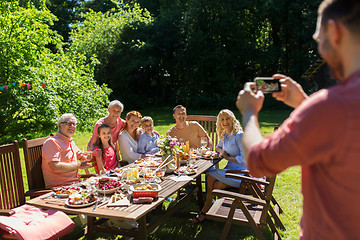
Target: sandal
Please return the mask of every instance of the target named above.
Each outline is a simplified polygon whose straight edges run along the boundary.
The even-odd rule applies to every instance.
[[[192,223],[194,224],[198,224],[205,221],[206,219],[206,213],[200,212],[193,218]],[[205,217],[201,220],[199,219],[200,215],[204,216]]]

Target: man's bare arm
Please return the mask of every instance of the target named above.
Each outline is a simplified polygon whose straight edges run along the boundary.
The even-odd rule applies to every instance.
[[[79,162],[66,163],[62,162],[50,162],[49,164],[52,169],[62,172],[69,172],[74,171],[78,169],[85,169],[89,168],[93,166],[93,164],[87,161],[81,161]]]

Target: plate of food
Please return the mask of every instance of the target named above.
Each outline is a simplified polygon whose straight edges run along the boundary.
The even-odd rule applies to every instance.
[[[93,205],[96,201],[97,200],[94,194],[92,193],[76,193],[78,194],[74,194],[70,195],[68,199],[66,200],[65,205],[69,207],[76,208],[87,207]]]
[[[135,165],[136,164],[140,167],[156,167],[160,166],[162,162],[158,160],[161,160],[159,159],[139,159],[135,161]]]
[[[73,186],[61,186],[63,187],[55,188],[53,190],[56,196],[62,198],[66,198],[73,194],[75,194],[81,192],[82,188]]]
[[[194,167],[186,166],[182,166],[177,169],[175,170],[174,171],[175,174],[180,174],[178,173],[185,175],[191,175],[196,173],[197,171]]]
[[[95,184],[97,192],[101,193],[102,194],[111,194],[117,191],[123,184],[119,181],[114,179],[108,178],[102,178],[100,179],[99,179],[98,183]]]
[[[205,152],[202,156],[202,158],[209,160],[212,159],[219,159],[220,157],[220,156],[217,152],[213,151],[209,151]]]
[[[130,201],[128,196],[127,196],[123,193],[115,193],[115,194],[111,196],[107,204],[108,207],[113,207],[128,206],[130,205]]]
[[[114,172],[117,174],[122,175],[126,169],[127,168],[117,168],[113,170],[115,171]]]
[[[151,183],[149,184],[137,184],[131,185],[129,189],[132,194],[134,198],[141,197],[151,197],[155,198],[158,197],[158,193],[161,189],[161,187],[159,184]]]

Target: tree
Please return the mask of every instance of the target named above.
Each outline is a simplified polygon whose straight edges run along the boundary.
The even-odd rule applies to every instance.
[[[71,25],[75,23],[78,20],[80,20],[80,15],[77,9],[79,9],[81,5],[81,1],[77,0],[47,0],[46,2],[46,6],[51,12],[53,14],[57,17],[57,21],[55,21],[51,27],[51,29],[58,32],[63,38],[64,43],[69,41],[69,36],[72,29],[71,30]]]
[[[75,48],[88,56],[95,54],[100,62],[95,71],[95,79],[101,83],[108,83],[114,90],[112,96],[120,99],[133,108],[144,107],[155,104],[183,104],[193,108],[220,108],[233,106],[237,93],[244,83],[253,79],[257,76],[269,76],[278,72],[290,75],[301,82],[301,77],[308,67],[318,56],[316,52],[316,44],[311,38],[316,20],[316,11],[319,0],[296,0],[292,1],[284,0],[275,1],[261,0],[256,1],[250,0],[188,0],[184,1],[148,0],[134,0],[125,6],[118,3],[118,7],[105,13],[89,13],[73,35]],[[117,19],[123,19],[120,24]]]
[[[16,1],[0,3],[0,61],[4,64],[0,64],[0,101],[2,106],[0,110],[0,122],[4,123],[0,131],[0,142],[2,143],[31,136],[48,134],[56,129],[57,118],[63,113],[71,112],[76,114],[81,124],[80,129],[87,129],[93,124],[93,120],[103,115],[110,91],[106,86],[98,86],[93,78],[95,62],[91,64],[86,63],[86,56],[73,52],[63,53],[61,46],[60,36],[48,27],[56,18],[46,8],[38,9],[31,6],[27,8],[20,7]],[[52,53],[46,46],[51,43],[59,48],[58,53]]]
[[[95,73],[96,78],[99,83],[106,83],[112,86],[114,94],[113,98],[118,98],[126,104],[130,103],[135,104],[138,94],[137,89],[144,85],[144,81],[137,77],[142,68],[149,61],[149,56],[146,52],[147,47],[142,40],[141,36],[144,28],[153,20],[146,10],[140,8],[139,4],[129,5],[120,5],[115,9],[106,13],[90,11],[83,15],[84,19],[71,34],[72,39],[70,50],[85,54],[88,58],[94,56],[100,61]]]

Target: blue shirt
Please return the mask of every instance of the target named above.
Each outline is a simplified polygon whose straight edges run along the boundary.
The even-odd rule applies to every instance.
[[[138,141],[138,152],[144,154],[153,154],[159,151],[160,150],[157,146],[155,141],[159,139],[159,135],[153,132],[153,136],[151,136],[144,132],[144,133],[141,134]]]
[[[236,170],[241,170],[246,169],[246,165],[243,153],[242,152],[242,136],[243,132],[239,131],[237,131],[235,136],[231,133],[228,135],[224,134],[224,140],[220,140],[217,145],[216,147],[223,149],[229,156],[234,157],[236,158],[237,162],[234,162],[228,161],[227,166],[224,168]]]

